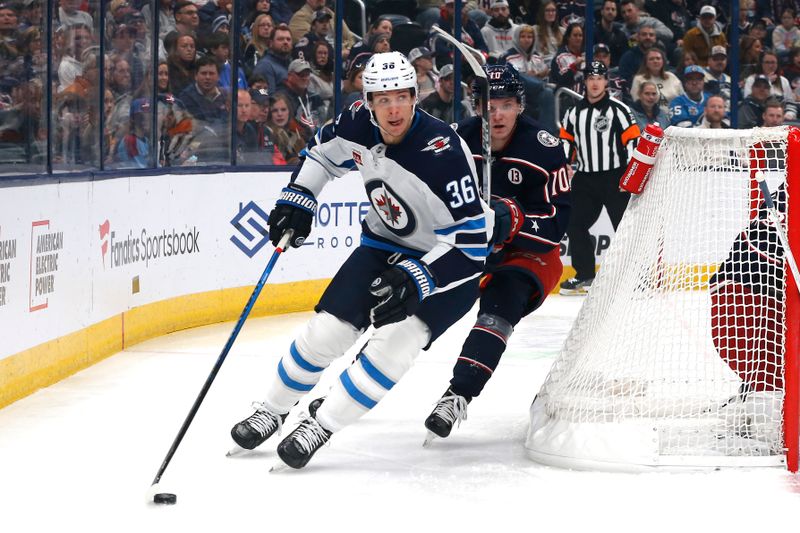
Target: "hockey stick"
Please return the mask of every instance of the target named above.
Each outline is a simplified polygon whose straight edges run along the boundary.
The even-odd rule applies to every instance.
[[[780,216],[772,199],[770,191],[766,183],[764,174],[761,170],[755,173],[755,177],[764,198],[765,204],[769,211],[772,217],[788,263],[795,280],[796,285],[800,286],[800,272],[788,242],[788,237],[784,228],[781,222]]]
[[[280,254],[284,251],[293,233],[290,229],[284,233],[266,267],[255,287],[238,320],[224,347],[182,425],[159,469],[152,483],[150,492],[153,496],[153,502],[172,504],[176,503],[176,498],[174,494],[159,492],[158,487],[159,482],[187,431],[207,393],[245,322],[274,267]]]
[[[437,25],[433,25],[432,28],[439,35],[459,50],[476,76],[480,80],[481,92],[482,145],[483,167],[483,187],[482,189],[484,201],[488,204],[491,200],[491,165],[492,161],[491,150],[491,134],[489,104],[489,83],[485,72],[473,53],[473,49],[460,42],[448,33],[443,30]],[[460,103],[454,103],[455,106]]]

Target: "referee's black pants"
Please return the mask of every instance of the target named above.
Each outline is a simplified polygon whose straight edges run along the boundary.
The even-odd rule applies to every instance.
[[[625,171],[625,166],[608,171],[587,173],[583,172],[576,172],[571,183],[571,195],[572,207],[567,232],[572,264],[578,279],[587,279],[595,277],[595,254],[589,230],[598,219],[604,206],[605,206],[615,232],[628,203],[630,193],[619,191],[619,179]]]

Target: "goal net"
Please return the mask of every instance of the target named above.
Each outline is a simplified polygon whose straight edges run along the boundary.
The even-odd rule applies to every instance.
[[[572,468],[637,471],[655,467],[773,466],[786,464],[796,470],[797,438],[797,288],[788,271],[773,218],[769,216],[755,179],[757,172],[765,176],[792,243],[798,240],[788,221],[798,218],[790,208],[791,181],[800,178],[794,152],[800,153],[799,133],[793,128],[765,128],[749,130],[708,130],[668,128],[653,173],[642,195],[632,198],[612,244],[561,351],[531,407],[531,422],[525,445],[529,456],[540,462]]]

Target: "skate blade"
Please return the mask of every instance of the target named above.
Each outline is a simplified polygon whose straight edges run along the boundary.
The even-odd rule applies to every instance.
[[[422,446],[425,448],[429,447],[431,444],[435,439],[440,438],[436,434],[430,431],[428,431],[427,435],[424,441]]]
[[[279,460],[279,461],[272,466],[269,471],[269,473],[279,473],[284,472],[291,469],[290,468],[290,467],[284,463],[285,462]]]
[[[243,448],[236,444],[226,453],[226,457],[235,457],[239,456],[244,455],[251,451]]]

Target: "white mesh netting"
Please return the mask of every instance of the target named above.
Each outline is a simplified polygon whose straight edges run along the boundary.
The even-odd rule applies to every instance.
[[[784,269],[776,232],[755,192],[754,170],[763,170],[773,195],[784,212],[788,196],[785,186],[787,129],[779,128],[747,130],[685,130],[670,128],[658,155],[655,171],[644,193],[630,203],[613,242],[561,352],[531,407],[531,426],[525,443],[529,455],[537,461],[569,467],[633,470],[654,466],[686,467],[772,465],[783,463],[782,425]]]

